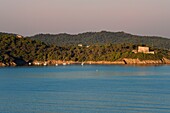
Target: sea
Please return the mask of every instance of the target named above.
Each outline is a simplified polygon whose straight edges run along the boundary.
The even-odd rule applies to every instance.
[[[64,66],[41,66],[37,67],[32,66],[14,67],[0,67],[0,113],[170,113],[170,66],[166,65],[152,65],[148,66],[122,65],[68,65]]]

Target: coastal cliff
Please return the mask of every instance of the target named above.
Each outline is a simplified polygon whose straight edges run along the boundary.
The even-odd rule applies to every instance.
[[[124,64],[166,64],[161,60],[145,60],[133,59],[129,58],[125,58],[122,60],[126,63]]]
[[[163,58],[162,60],[164,64],[170,64],[170,60],[166,58]]]
[[[86,61],[82,62],[74,61],[66,61],[56,60],[44,61],[46,62],[40,61],[36,61],[32,62],[32,65],[38,65],[36,66],[41,65],[56,65],[56,64],[60,65],[67,64],[65,65],[74,64],[97,64],[101,65],[99,64],[103,65],[101,64],[111,65],[118,64],[122,65],[131,64],[139,65],[143,64],[141,65],[154,64],[170,64],[170,60],[165,58],[164,58],[160,60],[143,60],[128,58],[124,58],[124,59],[117,61]]]
[[[0,62],[0,65],[1,67],[6,66],[4,63]]]
[[[18,65],[14,62],[12,62],[6,63],[0,62],[0,67],[9,66],[16,66]]]
[[[25,63],[25,65],[34,66],[40,66],[55,65],[63,65],[78,64],[94,64],[101,65],[99,64],[103,65],[101,64],[108,65],[115,65],[113,64],[117,65],[115,64],[125,65],[129,64],[132,65],[130,64],[134,65],[132,64],[139,65],[145,65],[156,64],[154,65],[159,64],[170,64],[170,60],[166,58],[165,58],[158,60],[139,60],[138,58],[136,59],[128,58],[124,58],[124,59],[116,61],[86,61],[82,62],[74,61],[68,61],[56,60],[40,61],[34,60],[36,61],[30,62]],[[8,63],[4,63],[0,62],[0,67],[9,66],[16,66],[19,64],[12,62]]]

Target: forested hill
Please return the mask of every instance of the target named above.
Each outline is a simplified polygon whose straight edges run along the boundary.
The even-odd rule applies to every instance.
[[[115,44],[129,43],[134,44],[142,44],[147,45],[153,47],[164,49],[170,49],[170,39],[160,37],[152,36],[139,36],[130,34],[123,32],[112,32],[103,31],[99,32],[89,32],[76,35],[64,34],[55,34],[57,35],[49,34],[39,34],[31,37],[27,37],[35,40],[39,40],[44,42],[47,44],[54,44],[58,46],[73,45],[82,44],[87,45],[104,44],[110,44],[108,43]]]
[[[60,52],[61,47],[53,46],[49,46],[44,43],[40,41],[37,41],[29,39],[18,37],[20,36],[16,34],[0,33],[0,62],[6,63],[9,65],[11,65],[7,63],[13,62],[18,62],[18,61],[23,64],[24,63],[29,61],[38,60],[44,60],[55,59],[56,57],[56,51],[58,51]]]
[[[44,62],[53,60],[58,61],[72,61],[76,62],[93,61],[121,61],[125,58],[139,59],[142,60],[159,60],[164,61],[161,59],[166,58],[170,59],[170,52],[166,50],[153,48],[151,46],[150,49],[151,51],[155,51],[155,54],[134,53],[133,50],[137,50],[138,45],[128,44],[129,43],[121,44],[111,44],[95,45],[91,45],[88,47],[80,47],[76,45],[61,47],[54,45],[48,45],[42,42],[41,41],[28,39],[16,34],[12,34],[0,33],[0,66],[3,65],[7,66],[14,65],[28,65],[28,63],[35,61],[42,61]],[[90,36],[90,32],[88,35]],[[86,34],[82,34],[83,36]]]

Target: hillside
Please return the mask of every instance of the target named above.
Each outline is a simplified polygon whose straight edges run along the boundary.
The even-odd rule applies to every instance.
[[[26,37],[34,40],[38,40],[42,41],[47,44],[54,44],[58,46],[75,45],[79,44],[88,45],[93,45],[100,44],[98,45],[111,44],[118,44],[129,43],[137,45],[142,45],[142,44],[157,48],[164,49],[170,49],[170,39],[160,37],[152,36],[139,36],[126,33],[122,32],[112,32],[103,31],[99,32],[89,32],[76,35],[64,34],[55,34],[57,35],[49,34],[39,34],[34,36],[28,37]]]
[[[0,62],[2,62],[6,64],[7,65],[12,65],[9,63],[17,63],[18,65],[22,65],[26,63],[34,60],[38,60],[43,61],[49,59],[55,59],[56,57],[56,51],[60,51],[61,48],[59,47],[53,46],[49,46],[42,42],[24,38],[20,38],[15,34],[0,33]]]
[[[68,46],[69,45],[60,47],[55,45],[48,45],[43,42],[37,40],[33,40],[26,38],[22,37],[18,37],[18,35],[14,34],[0,33],[0,65],[3,64],[7,66],[14,65],[28,65],[28,63],[36,61],[46,62],[46,61],[50,62],[55,60],[56,61],[65,61],[82,62],[95,61],[93,62],[103,61],[107,61],[111,62],[118,61],[123,61],[124,58],[129,58],[143,60],[163,60],[161,59],[166,58],[170,59],[170,52],[166,50],[160,49],[158,49],[150,47],[150,50],[155,51],[155,54],[134,53],[131,51],[137,49],[138,45],[131,44],[127,43],[121,44],[111,44],[95,45],[91,45],[88,47],[84,46],[80,47],[76,45]]]

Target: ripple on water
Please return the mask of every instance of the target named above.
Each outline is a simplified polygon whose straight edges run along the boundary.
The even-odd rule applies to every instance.
[[[90,65],[88,66],[74,66],[42,67],[28,67],[6,68],[0,68],[0,111],[4,113],[17,113],[21,112],[28,113],[32,112],[41,113],[51,113],[62,112],[79,113],[81,112],[86,113],[86,112],[90,113],[101,112],[110,113],[114,112],[119,113],[155,113],[170,112],[170,74],[169,66],[156,66],[145,67],[125,66],[109,65],[111,66],[103,65]]]

